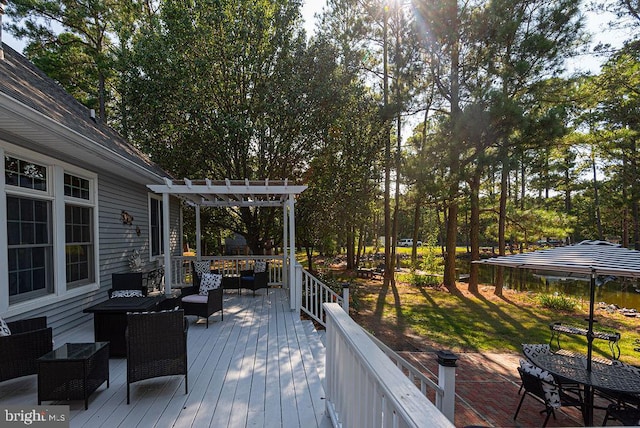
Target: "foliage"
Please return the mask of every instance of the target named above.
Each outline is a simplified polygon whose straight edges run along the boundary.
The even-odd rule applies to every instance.
[[[6,27],[18,38],[26,38],[29,42],[25,53],[48,74],[89,107],[97,107],[100,119],[107,121],[107,104],[117,98],[115,88],[118,84],[113,80],[115,69],[115,62],[113,40],[130,8],[135,8],[136,0],[100,0],[85,2],[66,0],[16,0],[9,3],[6,13],[13,21]],[[109,117],[119,123],[114,110]]]
[[[441,277],[435,275],[411,273],[408,281],[410,284],[419,287],[438,287],[441,283]]]
[[[575,299],[571,297],[561,294],[556,293],[554,294],[539,294],[537,297],[539,304],[543,307],[559,311],[574,312],[580,303]]]
[[[640,44],[636,30],[620,49],[599,49],[606,61],[597,76],[575,76],[565,73],[566,60],[588,48],[583,30],[585,5],[571,0],[444,2],[387,3],[380,0],[328,0],[316,34],[308,40],[301,28],[300,0],[141,1],[14,0],[7,5],[4,29],[30,42],[24,54],[89,108],[94,108],[130,140],[176,177],[223,179],[287,179],[309,185],[296,204],[296,237],[311,255],[316,248],[328,254],[346,246],[348,263],[355,264],[367,245],[390,233],[390,186],[396,177],[395,235],[443,246],[447,257],[445,277],[449,284],[455,280],[455,246],[467,244],[474,258],[480,245],[496,245],[503,253],[508,242],[524,243],[547,237],[571,239],[613,238],[640,249],[640,188],[638,138],[640,131]],[[282,210],[263,208],[202,211],[206,246],[218,248],[224,229],[243,234],[256,252],[267,239],[282,236]],[[638,1],[601,2],[600,8],[615,13],[617,25],[638,28]],[[441,273],[440,254],[418,250],[410,265]],[[185,210],[185,223],[193,225],[193,212]]]

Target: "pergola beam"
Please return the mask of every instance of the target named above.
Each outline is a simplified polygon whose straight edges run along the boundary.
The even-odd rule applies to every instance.
[[[200,247],[200,207],[283,207],[283,242],[286,264],[284,271],[290,289],[292,310],[299,309],[301,293],[295,283],[295,218],[294,209],[296,196],[306,190],[307,186],[303,185],[290,185],[287,179],[280,181],[271,181],[267,179],[263,181],[237,180],[223,180],[213,181],[209,179],[195,180],[185,178],[181,180],[173,180],[165,179],[164,185],[147,185],[151,191],[163,195],[165,219],[169,219],[169,207],[168,198],[172,195],[185,201],[196,209],[196,233],[198,237],[196,248],[198,258],[201,258]],[[171,293],[171,270],[169,248],[170,238],[169,221],[166,221],[163,232],[165,256],[165,280],[168,286],[164,288],[167,294]]]

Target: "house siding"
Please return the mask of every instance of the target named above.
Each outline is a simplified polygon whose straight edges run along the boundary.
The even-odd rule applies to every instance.
[[[84,308],[107,299],[107,291],[111,286],[111,274],[118,272],[130,272],[129,257],[135,249],[139,251],[145,266],[156,266],[157,261],[149,258],[149,198],[150,192],[146,185],[124,180],[105,171],[97,171],[97,201],[96,205],[98,222],[96,248],[99,265],[95,278],[100,288],[72,297],[64,297],[53,303],[6,318],[9,320],[27,318],[37,316],[47,316],[48,323],[54,330],[54,334],[63,333],[86,322],[93,323],[93,315],[81,312]],[[170,198],[171,251],[173,255],[181,255],[181,246],[180,201],[176,198]],[[123,224],[121,218],[122,210],[134,217],[131,225]],[[90,171],[90,165],[76,165],[81,168]],[[4,223],[1,227],[5,230],[7,226]],[[1,283],[7,284],[6,277]],[[137,227],[140,231],[140,236],[136,231]]]
[[[35,195],[34,199],[51,201],[52,214],[50,220],[53,231],[52,246],[55,255],[51,268],[55,293],[9,305],[8,268],[0,271],[0,317],[11,320],[45,315],[57,335],[86,322],[92,322],[92,315],[81,312],[84,308],[107,298],[107,289],[111,287],[111,273],[129,271],[129,257],[134,249],[140,250],[144,264],[156,264],[149,256],[149,191],[146,184],[158,184],[171,176],[106,124],[90,118],[89,110],[20,54],[3,44],[4,58],[0,63],[0,154],[7,152],[18,157],[24,153],[27,159],[51,169],[56,187],[50,191]],[[94,232],[95,282],[64,291],[65,272],[60,272],[65,256],[64,221],[59,220],[64,216],[63,188],[61,176],[67,167],[83,170],[95,187],[95,200],[70,202],[83,206],[91,205],[94,216]],[[7,188],[21,196],[23,189],[4,185],[4,175],[0,174],[0,212],[0,264],[8,262],[6,201]],[[180,201],[176,198],[170,199],[171,251],[175,254],[181,254],[181,224]],[[134,216],[133,225],[124,225],[120,219],[123,210]],[[29,199],[29,188],[24,193]],[[4,171],[4,158],[0,170]],[[32,153],[37,159],[30,159]]]

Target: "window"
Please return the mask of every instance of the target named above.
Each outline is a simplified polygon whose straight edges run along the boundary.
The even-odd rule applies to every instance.
[[[18,148],[14,148],[19,154],[2,151],[4,159],[3,171],[5,182],[3,189],[6,202],[6,237],[8,291],[8,305],[30,302],[54,294],[62,295],[75,288],[95,283],[97,274],[96,257],[97,226],[96,221],[96,175],[40,154]],[[5,309],[7,302],[0,302]]]
[[[151,256],[159,256],[163,254],[163,202],[160,200],[150,196],[150,232]]]
[[[47,171],[46,167],[30,162],[9,156],[5,156],[5,181],[6,185],[42,191],[47,192]]]
[[[7,236],[8,250],[9,298],[11,303],[26,300],[53,292],[52,271],[52,264],[53,248],[51,235],[51,202],[43,200],[12,196],[7,196]]]
[[[69,174],[64,173],[64,190],[65,196],[73,197],[79,199],[90,200],[90,195],[89,180],[88,180]]]
[[[93,281],[94,277],[93,272],[94,259],[93,258],[92,220],[93,212],[92,208],[65,204],[65,244],[66,274],[67,288],[71,288],[86,284]]]
[[[86,202],[91,202],[91,181],[69,173],[64,173],[65,212],[65,264],[67,288],[69,289],[93,282],[95,277],[94,270],[93,207]]]

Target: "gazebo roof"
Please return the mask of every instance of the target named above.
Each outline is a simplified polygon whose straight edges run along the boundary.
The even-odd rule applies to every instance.
[[[599,275],[611,275],[625,277],[640,278],[640,251],[632,250],[611,243],[600,241],[583,241],[578,244],[569,246],[531,252],[476,261],[473,263],[478,263],[518,268],[534,269],[557,272],[566,272],[588,274],[595,273]]]
[[[271,181],[267,179],[258,181],[254,180],[216,180],[204,179],[194,180],[186,179],[180,180],[165,179],[165,185],[147,185],[149,189],[159,194],[168,193],[185,200],[190,205],[217,207],[249,206],[276,207],[283,206],[288,199],[297,195],[304,191],[308,186],[289,184],[288,179],[275,181]]]

